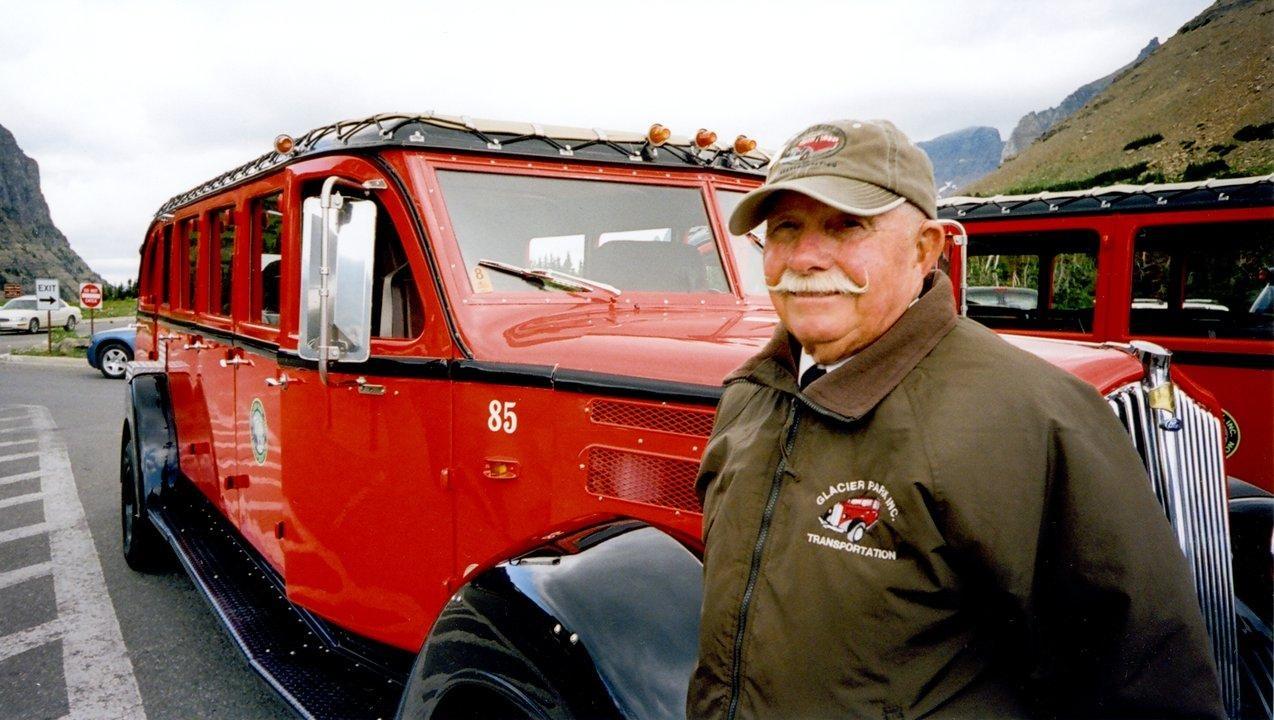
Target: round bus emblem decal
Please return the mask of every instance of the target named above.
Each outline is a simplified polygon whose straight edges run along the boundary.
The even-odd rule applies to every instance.
[[[252,449],[255,461],[259,465],[263,465],[266,459],[268,446],[267,442],[268,436],[266,416],[263,404],[259,398],[254,398],[251,406],[250,419],[250,433]]]
[[[1241,433],[1237,422],[1231,414],[1227,411],[1223,410],[1223,421],[1225,432],[1225,456],[1230,457],[1236,452],[1241,440]]]

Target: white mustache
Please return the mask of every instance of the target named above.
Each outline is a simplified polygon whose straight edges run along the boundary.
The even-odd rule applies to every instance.
[[[789,269],[785,270],[776,284],[766,286],[769,291],[775,293],[831,293],[861,295],[869,291],[870,278],[866,275],[864,284],[860,285],[838,268],[831,269],[808,274],[801,274]]]

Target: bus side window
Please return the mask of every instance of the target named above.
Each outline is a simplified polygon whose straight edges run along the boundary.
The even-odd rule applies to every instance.
[[[372,336],[383,338],[413,338],[419,336],[424,326],[423,310],[411,269],[394,225],[382,204],[377,201],[377,224],[372,296]]]
[[[250,256],[250,306],[249,321],[274,326],[279,325],[280,275],[282,266],[281,243],[282,214],[280,209],[281,191],[259,198],[252,202],[252,246]]]
[[[383,203],[377,197],[370,197],[376,206],[376,235],[374,252],[371,317],[371,335],[376,338],[389,339],[406,339],[418,337],[424,330],[424,316],[423,307],[399,233]],[[318,198],[321,190],[321,181],[304,183],[301,194],[302,198]],[[360,194],[350,199],[364,199]]]
[[[200,248],[200,236],[199,219],[197,216],[183,220],[180,225],[179,239],[182,245],[187,263],[184,269],[183,284],[185,290],[182,307],[191,311],[196,311],[198,267],[198,263]]]
[[[171,283],[172,231],[172,224],[164,226],[162,232],[162,273],[160,281],[161,290],[159,300],[161,304],[172,306],[174,298],[170,295]]]
[[[225,207],[211,211],[210,237],[213,253],[208,275],[209,287],[208,307],[210,312],[225,317],[230,317],[232,310],[232,278],[235,232],[234,207]]]
[[[969,237],[966,289],[969,317],[990,328],[1092,333],[1093,325],[1099,239],[1096,234],[1084,229],[1020,234],[973,235]]]
[[[1131,334],[1262,340],[1274,339],[1274,223],[1267,221],[1145,227],[1138,231],[1134,245],[1132,294],[1129,314]]]

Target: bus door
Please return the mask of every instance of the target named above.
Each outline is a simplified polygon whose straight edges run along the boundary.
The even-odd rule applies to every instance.
[[[228,491],[236,495],[238,524],[242,535],[281,573],[285,565],[280,542],[285,532],[286,510],[282,486],[281,411],[277,344],[284,318],[292,310],[280,302],[292,244],[284,232],[282,191],[275,189],[252,197],[247,204],[246,312],[238,318],[235,343],[223,353],[226,365],[234,368],[235,433],[237,448],[237,472]]]
[[[343,226],[332,252],[335,286],[333,343],[350,349],[349,339],[371,330],[362,348],[330,363],[325,383],[319,373],[316,353],[288,355],[287,388],[283,393],[284,488],[294,517],[284,542],[289,598],[322,615],[341,616],[346,628],[401,647],[418,647],[428,629],[420,619],[434,616],[450,595],[446,581],[452,566],[453,523],[447,479],[451,448],[451,400],[446,373],[450,342],[423,252],[404,201],[376,168],[361,159],[325,158],[294,166],[296,231],[309,222],[315,248],[321,236],[321,211],[317,208],[325,179],[336,176],[349,183],[337,186],[347,210],[358,201],[359,231]],[[355,314],[345,314],[347,292],[362,299],[367,264],[371,265],[370,302]],[[302,289],[310,283],[309,299],[317,299],[317,261],[303,256]],[[356,272],[335,257],[356,246],[363,257]],[[317,304],[298,321],[309,324],[297,341],[303,343],[318,324]],[[376,180],[374,189],[362,190],[356,185]]]

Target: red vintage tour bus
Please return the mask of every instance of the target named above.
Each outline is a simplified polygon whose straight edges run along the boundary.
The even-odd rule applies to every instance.
[[[1274,490],[1274,285],[1274,176],[1161,185],[1104,187],[1080,191],[986,198],[952,197],[941,202],[940,216],[962,221],[969,232],[967,300],[970,316],[997,330],[1093,342],[1150,340],[1173,351],[1173,364],[1184,368],[1222,402],[1228,472],[1266,490]]]
[[[172,550],[257,672],[303,717],[683,717],[686,685],[695,660],[701,587],[700,509],[692,486],[723,378],[769,338],[777,321],[760,281],[758,244],[725,232],[724,215],[761,177],[768,159],[744,136],[724,148],[708,130],[677,138],[657,124],[645,133],[618,133],[425,114],[376,116],[277,139],[276,150],[172,199],[157,214],[142,245],[137,362],[131,365],[120,463],[123,548],[130,566],[154,569]],[[1231,574],[1220,408],[1210,394],[1170,369],[1169,353],[1150,343],[1117,346],[1011,336],[1010,341],[1078,375],[1106,396],[1142,456],[1190,561],[1232,711],[1241,700],[1244,618]]]

